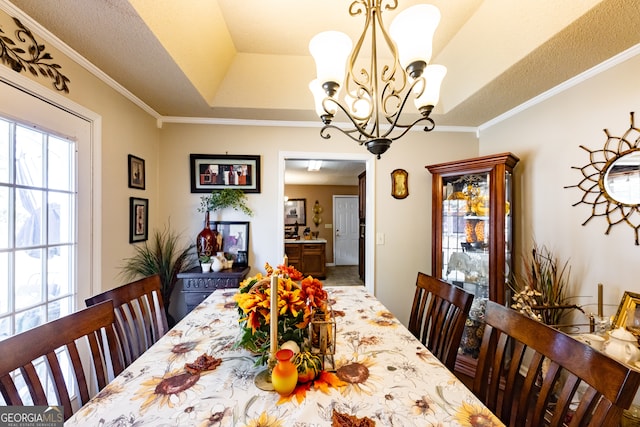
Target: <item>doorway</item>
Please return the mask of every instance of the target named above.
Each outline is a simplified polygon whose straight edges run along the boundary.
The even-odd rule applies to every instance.
[[[278,201],[284,200],[285,193],[284,189],[285,183],[286,161],[299,159],[314,160],[323,160],[351,162],[363,162],[367,176],[375,176],[375,158],[368,153],[333,153],[311,152],[279,152],[279,172]],[[366,221],[367,225],[366,230],[366,250],[365,271],[364,278],[365,286],[369,292],[374,293],[375,289],[374,264],[375,254],[375,242],[374,238],[375,226],[375,216],[374,212],[375,202],[375,179],[367,180]],[[284,256],[284,210],[279,208],[277,221],[279,229],[278,236],[278,245]],[[357,183],[357,173],[353,175]]]

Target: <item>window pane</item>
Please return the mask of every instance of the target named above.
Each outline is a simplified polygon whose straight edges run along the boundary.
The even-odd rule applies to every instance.
[[[9,248],[9,216],[10,209],[9,188],[5,187],[0,187],[0,248]]]
[[[16,248],[35,246],[44,244],[42,237],[43,225],[41,211],[43,192],[39,190],[32,190],[16,189],[16,223],[15,227],[16,233]]]
[[[73,294],[75,289],[74,284],[75,278],[73,274],[74,268],[73,258],[70,252],[71,246],[56,246],[57,253],[48,257],[47,262],[47,266],[49,281],[49,297],[50,299]]]
[[[9,274],[8,263],[9,253],[0,253],[0,315],[3,315],[7,313],[9,309],[9,299],[10,295],[9,290]]]
[[[74,240],[74,228],[73,226],[75,210],[73,204],[74,198],[73,194],[49,192],[48,217],[48,241],[49,245],[53,245],[61,243],[72,244]]]
[[[42,324],[46,322],[46,314],[44,310],[44,306],[39,306],[32,309],[22,312],[16,313],[16,329],[15,333],[17,334],[33,328]]]
[[[11,318],[12,317],[8,316],[6,317],[0,318],[0,340],[7,338],[12,335],[11,328]]]
[[[74,187],[73,164],[73,153],[74,145],[69,141],[50,136],[48,143],[49,155],[48,163],[49,161],[48,186],[51,189],[55,189],[68,191],[72,191]]]
[[[51,321],[67,315],[72,312],[72,300],[69,296],[69,298],[65,298],[51,302],[48,307],[48,321]]]
[[[43,287],[42,278],[44,273],[41,258],[43,252],[42,248],[37,250],[19,251],[15,251],[15,287],[14,291],[15,297],[15,309],[18,310],[44,302]]]
[[[9,148],[10,134],[9,136],[10,129],[10,125],[7,121],[0,119],[0,182],[4,183],[8,183],[10,178],[9,169],[9,165],[10,153]]]
[[[43,187],[43,177],[42,172],[44,168],[43,157],[43,135],[39,132],[20,126],[16,126],[16,184],[30,186]]]

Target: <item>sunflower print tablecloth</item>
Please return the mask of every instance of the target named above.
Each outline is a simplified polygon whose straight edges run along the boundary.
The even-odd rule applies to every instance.
[[[216,291],[190,313],[151,348],[65,423],[65,426],[286,426],[302,427],[330,426],[333,410],[359,417],[368,417],[378,426],[468,426],[502,426],[501,422],[396,319],[376,298],[361,287],[327,287],[336,315],[337,341],[333,381],[319,381],[287,399],[281,399],[277,393],[259,390],[254,383],[254,377],[265,368],[255,365],[256,357],[243,350],[234,348],[239,332],[237,311],[232,297],[236,290],[228,289]],[[192,374],[185,371],[184,365],[193,361],[204,353],[223,360],[215,370]]]

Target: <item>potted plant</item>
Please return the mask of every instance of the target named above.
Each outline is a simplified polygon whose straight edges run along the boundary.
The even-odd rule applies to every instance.
[[[124,260],[124,264],[121,267],[121,276],[128,281],[132,281],[138,278],[158,274],[162,283],[162,295],[168,322],[171,327],[175,322],[168,312],[172,293],[177,282],[177,274],[197,266],[197,262],[193,254],[194,244],[181,244],[182,237],[171,229],[169,224],[162,230],[155,230],[150,240],[134,247],[135,252],[133,256]]]
[[[201,197],[201,205],[198,210],[201,212],[214,212],[226,208],[232,208],[235,210],[243,212],[249,216],[253,216],[253,211],[246,205],[247,198],[246,194],[241,189],[234,189],[227,188],[220,190],[214,190],[211,194]]]
[[[200,264],[203,272],[207,272],[211,271],[211,264],[212,266],[211,257],[208,255],[201,255],[199,258]]]

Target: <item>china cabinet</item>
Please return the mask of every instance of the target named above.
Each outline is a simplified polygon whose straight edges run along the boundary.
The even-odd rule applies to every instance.
[[[520,159],[510,152],[482,157],[426,166],[432,177],[432,275],[461,287],[474,295],[474,301],[462,339],[456,369],[473,376],[475,369],[473,358],[477,356],[482,330],[482,317],[487,299],[503,304],[508,301],[507,282],[512,266],[513,230],[513,170]]]

